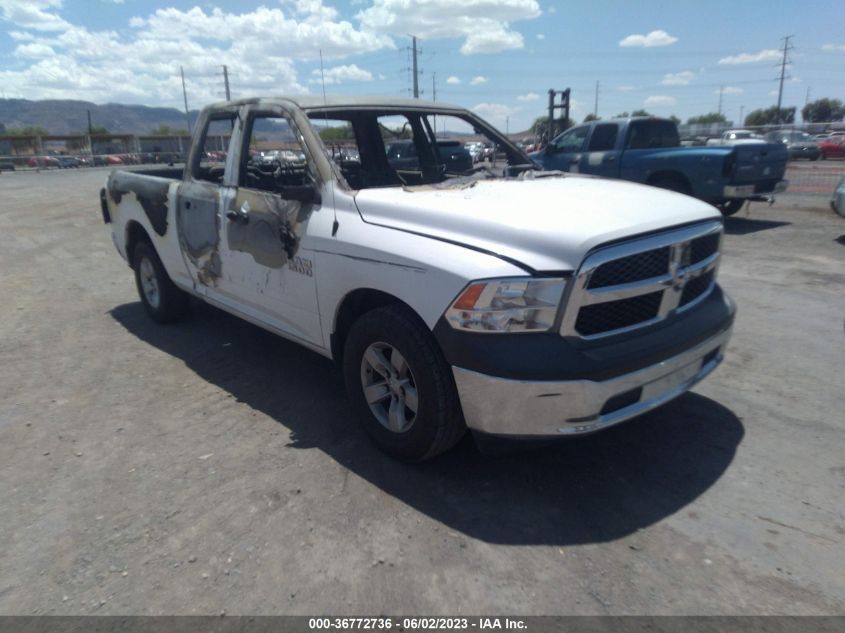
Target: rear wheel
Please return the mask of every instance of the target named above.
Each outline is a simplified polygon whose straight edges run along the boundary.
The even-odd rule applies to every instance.
[[[187,310],[189,299],[188,295],[173,284],[152,245],[146,241],[142,241],[135,246],[132,263],[135,274],[136,284],[141,301],[150,317],[157,322],[162,323],[174,321],[183,316]]]
[[[429,330],[409,308],[399,305],[390,305],[370,311],[358,319],[351,328],[344,347],[343,368],[347,392],[367,433],[382,450],[394,457],[409,461],[421,461],[448,450],[461,438],[465,431],[456,388],[449,368]]]
[[[717,205],[724,217],[731,216],[738,212],[742,207],[746,200],[731,199],[733,200],[727,200],[722,202]]]

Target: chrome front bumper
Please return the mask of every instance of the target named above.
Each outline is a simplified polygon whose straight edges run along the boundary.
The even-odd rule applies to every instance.
[[[494,435],[534,437],[574,435],[588,433],[603,429],[651,410],[681,395],[714,370],[722,361],[723,353],[731,334],[731,326],[703,342],[678,355],[651,366],[604,381],[581,380],[557,382],[549,381],[523,381],[499,378],[456,367],[453,371],[467,425],[473,430]]]

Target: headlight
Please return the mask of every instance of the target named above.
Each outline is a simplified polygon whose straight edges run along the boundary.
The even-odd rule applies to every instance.
[[[473,282],[465,288],[446,312],[446,319],[455,329],[483,332],[530,332],[547,331],[553,327],[566,282],[559,278],[540,279],[515,278]]]

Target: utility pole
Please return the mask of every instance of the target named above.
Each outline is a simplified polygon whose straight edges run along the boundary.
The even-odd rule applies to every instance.
[[[719,89],[719,97],[717,113],[720,115],[722,114],[722,101],[724,89],[724,85],[721,85]]]
[[[599,97],[599,87],[600,83],[597,79],[596,83],[595,92],[595,96],[594,111],[593,115],[597,118],[597,114]]]
[[[88,110],[87,111],[88,131],[89,135],[93,133],[93,129],[92,122],[91,113],[90,109]]]
[[[739,124],[740,126],[744,126],[743,113],[744,109],[744,105],[741,105],[740,107]]]
[[[228,73],[228,67],[225,65],[223,65],[223,73],[225,89],[226,101],[231,100],[231,96],[230,89]]]
[[[506,115],[506,136],[509,136],[509,115]]]
[[[784,42],[783,49],[783,54],[779,79],[779,86],[777,108],[777,122],[780,123],[781,117],[782,95],[787,63],[787,53],[792,48],[789,44],[790,39],[795,35],[789,35],[782,38]]]
[[[187,128],[189,135],[191,131],[191,125],[187,97],[185,80],[183,68],[184,67],[180,66],[180,70],[183,93],[185,112],[186,116]]]
[[[805,102],[805,106],[808,105],[810,97],[811,92],[811,88],[808,86],[806,91]]]
[[[436,72],[432,72],[432,101],[436,101]],[[435,139],[437,135],[437,126],[436,113],[433,117],[433,124]]]
[[[417,43],[417,39],[416,36],[412,36],[412,55],[413,89],[413,96],[416,100],[419,98],[418,75]]]

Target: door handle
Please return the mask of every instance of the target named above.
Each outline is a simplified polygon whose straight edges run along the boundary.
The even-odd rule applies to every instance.
[[[235,222],[241,222],[245,224],[249,222],[249,215],[250,207],[246,202],[241,206],[240,210],[232,210],[228,211],[226,215],[229,220]]]

